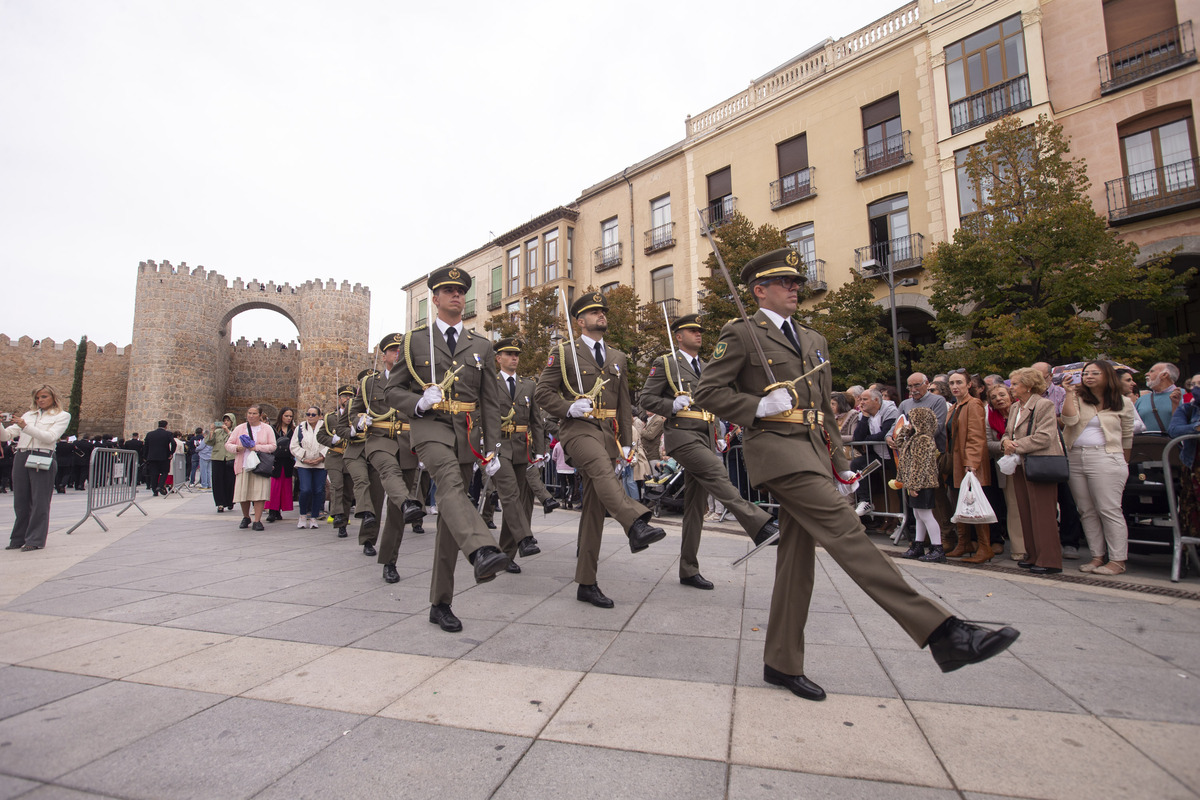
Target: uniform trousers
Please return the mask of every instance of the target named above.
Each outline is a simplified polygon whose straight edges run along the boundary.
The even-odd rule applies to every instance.
[[[343,454],[335,453],[331,450],[326,455],[325,461],[330,488],[329,495],[329,513],[331,517],[347,513],[346,494],[346,484],[348,483],[352,486],[352,480],[346,481],[347,475],[344,469]],[[351,500],[353,495],[351,490]]]
[[[615,473],[615,462],[603,441],[588,435],[578,435],[562,442],[569,458],[582,478],[582,501],[579,534],[579,550],[575,580],[582,585],[597,584],[597,568],[606,510],[627,532],[637,519],[649,519],[651,511],[627,495],[619,478]]]
[[[387,515],[382,517],[382,532],[379,538],[377,564],[395,564],[402,541],[404,526],[403,513],[400,506],[404,501],[404,497],[393,499],[392,495],[387,495]],[[383,485],[375,471],[371,470],[373,478],[371,484],[371,493],[374,512],[377,518],[375,525],[379,525],[384,494]],[[401,469],[402,476],[411,493],[415,485],[416,469]]]
[[[542,466],[536,467],[524,468],[526,479],[534,497],[540,502],[544,502],[553,497],[552,493],[547,489],[542,476]]]
[[[371,480],[364,445],[358,444],[350,446],[343,458],[343,470],[350,475],[355,499],[353,504],[356,509],[356,514],[361,514],[374,506],[370,498]]]
[[[358,542],[360,546],[368,544],[375,545],[380,536],[380,528],[382,520],[382,512],[386,497],[383,487],[376,472],[368,466],[366,472],[368,506],[356,506],[361,512],[370,509],[374,513],[375,519],[369,523],[361,523],[358,532]]]
[[[12,474],[15,518],[10,537],[10,544],[44,547],[48,534],[50,503],[55,490],[55,481],[58,469],[57,459],[52,459],[50,468],[46,470],[31,470],[26,467],[29,451],[17,450],[13,459],[13,470]]]
[[[531,524],[531,517],[533,505],[533,493],[528,478],[524,453],[518,453],[517,457],[521,460],[516,463],[506,457],[501,456],[501,467],[493,477],[493,483],[503,500],[503,516],[499,540],[500,549],[512,560],[516,557],[518,542],[532,535]]]
[[[764,656],[766,665],[789,675],[804,675],[804,635],[814,579],[815,545],[821,545],[840,567],[923,648],[929,637],[951,614],[944,608],[913,590],[890,558],[884,555],[867,536],[859,518],[838,491],[829,475],[812,472],[793,472],[764,482],[779,503],[780,536]]]
[[[682,540],[679,578],[691,577],[699,573],[698,554],[704,515],[707,509],[707,497],[711,496],[720,502],[737,520],[752,539],[772,518],[768,512],[744,499],[730,481],[726,465],[705,441],[698,439],[671,448],[668,454],[684,467],[684,507],[682,525]]]

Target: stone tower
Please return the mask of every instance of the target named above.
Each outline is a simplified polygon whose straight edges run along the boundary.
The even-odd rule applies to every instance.
[[[293,322],[299,331],[300,349],[295,404],[317,405],[327,410],[335,405],[336,380],[347,381],[360,370],[370,347],[368,342],[370,290],[362,285],[315,280],[297,286],[236,279],[230,285],[222,275],[204,269],[149,261],[139,264],[125,418],[125,431],[149,432],[159,419],[167,419],[172,429],[185,430],[192,426],[208,425],[223,413],[230,381],[230,320],[243,311],[259,308],[275,310]]]

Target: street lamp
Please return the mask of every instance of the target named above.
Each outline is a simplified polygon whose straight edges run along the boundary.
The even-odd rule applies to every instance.
[[[885,255],[886,265],[886,276],[882,273],[876,272],[876,277],[885,277],[889,289],[890,311],[894,365],[897,393],[902,385],[899,354],[900,329],[898,323],[896,306],[894,273],[891,258]],[[875,257],[862,261],[860,265],[864,273],[874,272],[879,265]]]

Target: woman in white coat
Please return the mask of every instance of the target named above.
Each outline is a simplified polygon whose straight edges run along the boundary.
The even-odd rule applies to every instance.
[[[14,424],[0,431],[0,441],[18,440],[15,452],[12,478],[13,484],[15,520],[6,550],[20,549],[24,552],[35,551],[45,546],[48,533],[50,504],[58,465],[55,456],[56,443],[65,433],[71,418],[62,408],[56,391],[50,385],[43,385],[32,392],[33,409],[19,416],[14,415]]]
[[[324,427],[320,409],[314,406],[306,409],[304,420],[297,428],[291,439],[290,450],[294,458],[299,487],[299,520],[296,528],[319,528],[318,519],[323,512],[327,474],[324,461],[329,448],[317,442],[317,433]]]

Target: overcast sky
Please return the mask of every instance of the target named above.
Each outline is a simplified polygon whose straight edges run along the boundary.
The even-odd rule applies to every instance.
[[[685,116],[706,110],[824,38],[840,38],[904,4],[900,0],[729,2],[714,0],[582,3],[502,2],[416,3],[369,0],[258,2],[252,0],[0,0],[0,269],[7,298],[0,333],[127,344],[131,341],[137,263],[149,259],[204,266],[227,277],[297,283],[317,277],[363,283],[372,289],[371,339],[403,327],[402,284],[573,198],[583,189],[683,138]],[[293,339],[296,328],[276,313],[254,310],[234,319],[233,336]]]

